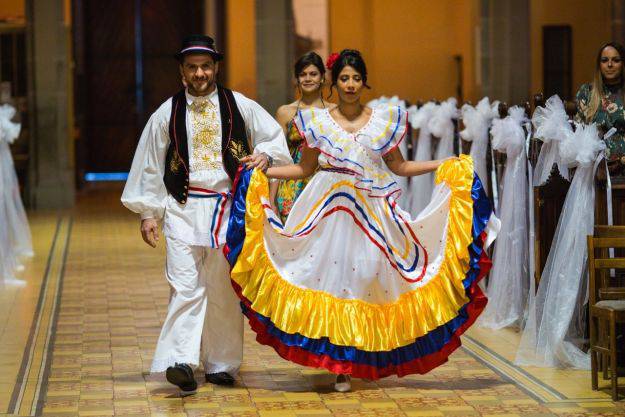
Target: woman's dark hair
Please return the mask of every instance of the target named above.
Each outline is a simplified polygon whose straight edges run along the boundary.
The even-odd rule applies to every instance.
[[[337,84],[338,77],[345,66],[350,66],[356,70],[362,78],[363,84],[366,88],[371,88],[367,83],[367,71],[366,66],[361,54],[358,50],[349,49],[345,49],[340,52],[339,56],[332,66],[332,82],[331,87]]]
[[[326,71],[322,58],[316,53],[311,51],[303,55],[295,62],[294,69],[294,75],[296,79],[297,79],[304,69],[310,65],[314,65],[319,71],[322,77],[324,76]]]

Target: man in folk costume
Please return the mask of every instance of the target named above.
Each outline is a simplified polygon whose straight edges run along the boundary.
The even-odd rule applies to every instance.
[[[185,88],[162,104],[151,116],[141,136],[121,200],[127,208],[141,215],[141,231],[144,242],[155,248],[159,238],[157,221],[162,219],[166,246],[166,277],[173,291],[151,366],[151,372],[166,372],[166,379],[180,388],[183,395],[194,394],[197,386],[192,370],[203,363],[207,382],[231,386],[242,361],[243,319],[237,298],[230,285],[228,262],[218,248],[225,243],[231,200],[230,190],[241,158],[251,155],[246,165],[264,170],[273,165],[291,162],[283,131],[279,125],[260,105],[241,94],[216,85],[216,77],[223,55],[215,49],[213,38],[201,35],[195,35],[185,38],[181,51],[176,55]]]

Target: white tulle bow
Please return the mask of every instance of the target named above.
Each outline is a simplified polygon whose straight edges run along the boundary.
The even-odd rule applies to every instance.
[[[415,105],[410,107],[415,109],[413,112],[409,112],[409,120],[413,129],[421,129],[425,128],[429,133],[429,129],[427,129],[428,124],[437,106],[434,102],[428,102],[417,109]]]
[[[493,263],[487,290],[489,301],[484,312],[477,323],[482,327],[498,329],[520,323],[523,319],[530,287],[530,280],[528,270],[529,263],[527,214],[528,208],[527,161],[524,150],[525,138],[523,123],[527,120],[523,108],[516,106],[509,109],[509,114],[506,118],[494,120],[491,131],[493,148],[508,155],[503,177],[501,204],[499,214],[501,222],[501,230],[495,243]]]
[[[14,273],[23,269],[24,258],[32,256],[32,242],[28,223],[21,199],[19,186],[9,145],[19,136],[20,124],[11,121],[16,112],[14,107],[5,104],[0,106],[0,292],[4,285],[19,286],[25,286],[26,282],[15,277]]]
[[[414,152],[413,156],[413,160],[418,161],[432,160],[432,141],[431,134],[428,128],[429,121],[438,106],[434,102],[429,102],[414,111],[410,116],[410,121],[411,125],[414,129],[418,129],[418,137],[413,145]],[[409,191],[410,200],[408,207],[412,215],[416,217],[428,204],[431,198],[433,187],[433,175],[431,172],[410,178]]]
[[[396,95],[391,97],[382,96],[378,98],[372,100],[367,103],[367,106],[373,108],[380,106],[395,105],[399,105],[402,109],[406,110],[406,104],[405,100],[401,99]]]
[[[543,142],[539,156],[537,160],[534,172],[534,186],[540,186],[545,184],[549,178],[553,165],[556,164],[559,172],[562,177],[567,180],[569,179],[569,173],[566,165],[561,162],[559,149],[561,145],[573,131],[568,119],[562,100],[556,94],[547,100],[544,107],[537,107],[532,117],[532,123],[534,127],[534,137]]]
[[[484,97],[475,107],[467,104],[463,105],[461,109],[462,120],[465,128],[460,132],[460,136],[466,141],[472,142],[470,153],[473,159],[475,170],[482,181],[485,191],[490,195],[487,178],[487,153],[490,124],[497,114],[490,102],[488,97]]]
[[[569,133],[566,139],[561,142],[560,153],[561,162],[576,169],[562,209],[551,247],[541,278],[536,296],[529,308],[529,317],[520,342],[515,362],[520,365],[543,366],[551,367],[555,366],[590,369],[589,355],[582,350],[585,327],[584,318],[584,303],[587,298],[588,284],[586,266],[587,257],[586,236],[593,233],[595,197],[594,178],[598,163],[603,159],[602,150],[606,147],[599,137],[596,125],[585,125],[577,124],[574,132]]]
[[[12,122],[11,119],[15,116],[16,110],[12,105],[4,104],[0,106],[0,141],[4,141],[12,144],[19,135],[21,128],[21,124]]]
[[[605,149],[605,143],[600,139],[597,127],[594,123],[587,125],[576,123],[576,130],[567,134],[568,138],[560,143],[560,156],[562,163],[570,168],[579,167],[588,167],[594,164],[599,153]]]
[[[453,155],[454,123],[454,119],[458,118],[457,100],[454,98],[450,98],[438,105],[428,123],[428,128],[433,136],[439,138],[439,142],[436,151],[435,159],[443,159]]]
[[[492,145],[494,149],[506,154],[510,157],[522,152],[525,142],[525,134],[522,125],[527,120],[524,109],[518,106],[513,106],[509,111],[507,117],[503,119],[497,119],[493,121],[493,125],[491,129],[492,141]]]

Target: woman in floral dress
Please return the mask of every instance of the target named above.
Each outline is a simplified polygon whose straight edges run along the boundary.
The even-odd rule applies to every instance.
[[[623,78],[623,59],[625,59],[625,48],[618,43],[612,42],[601,47],[597,57],[595,74],[592,82],[581,86],[576,96],[578,105],[577,122],[595,123],[604,134],[613,127],[618,130],[615,134],[606,139],[606,156],[611,174],[618,175],[623,173],[625,165],[625,119]]]
[[[314,52],[309,52],[298,59],[294,66],[294,74],[297,81],[297,85],[300,98],[294,102],[282,106],[277,110],[276,119],[285,131],[289,150],[294,163],[298,163],[301,158],[304,141],[293,122],[294,117],[301,108],[325,108],[329,103],[324,102],[322,92],[325,79],[325,69],[321,57]],[[306,185],[310,178],[275,181],[270,186],[270,199],[272,207],[284,223],[295,201]]]

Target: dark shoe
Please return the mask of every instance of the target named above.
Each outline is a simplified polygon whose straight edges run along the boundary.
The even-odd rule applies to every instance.
[[[335,391],[340,392],[347,392],[351,391],[351,379],[350,375],[342,374],[338,374],[336,377],[336,381],[334,385]]]
[[[184,396],[195,394],[197,387],[197,382],[195,381],[192,368],[186,364],[180,364],[176,363],[174,367],[168,367],[166,371],[166,378],[168,382],[179,387],[181,391],[181,395]]]
[[[230,386],[234,384],[235,380],[231,375],[225,372],[215,373],[205,374],[206,382],[218,385],[225,385]]]

